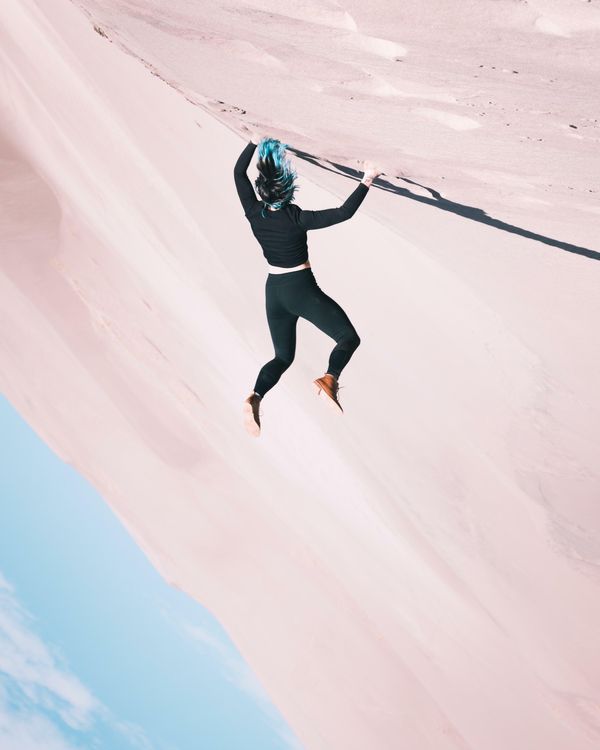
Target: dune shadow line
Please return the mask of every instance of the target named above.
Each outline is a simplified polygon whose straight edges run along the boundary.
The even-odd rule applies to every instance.
[[[549,237],[508,223],[500,219],[494,218],[481,209],[471,206],[451,201],[443,197],[440,193],[407,178],[398,178],[408,183],[416,185],[428,191],[432,197],[427,197],[414,194],[410,190],[393,184],[387,180],[378,177],[373,181],[372,185],[388,192],[392,192],[403,197],[432,206],[441,210],[448,211],[464,217],[526,238],[535,240],[568,252],[579,254],[595,260],[600,260],[600,252]],[[348,167],[332,162],[328,162],[332,167],[326,165],[310,154],[301,150],[287,146],[295,155],[325,170],[359,179],[363,173]]]

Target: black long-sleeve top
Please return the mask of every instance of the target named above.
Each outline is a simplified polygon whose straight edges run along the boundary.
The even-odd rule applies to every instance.
[[[263,213],[266,203],[257,199],[252,185],[247,175],[247,169],[257,145],[251,142],[245,146],[234,167],[234,179],[239,198],[254,235],[261,246],[265,258],[270,265],[281,267],[290,268],[300,265],[308,260],[307,231],[326,227],[351,219],[369,190],[369,186],[361,182],[340,207],[315,211],[302,209],[292,202],[273,212],[267,208]]]

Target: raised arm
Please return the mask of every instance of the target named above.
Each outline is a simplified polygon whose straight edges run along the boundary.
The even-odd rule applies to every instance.
[[[254,189],[247,175],[247,169],[249,165],[257,144],[249,142],[240,155],[234,167],[234,179],[238,195],[246,215],[258,202]]]
[[[340,207],[315,211],[298,209],[298,223],[303,229],[308,230],[323,228],[348,220],[352,217],[364,199],[369,189],[370,181],[361,181],[354,190]]]

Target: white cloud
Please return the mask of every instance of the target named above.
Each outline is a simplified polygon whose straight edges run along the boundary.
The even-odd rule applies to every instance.
[[[29,701],[59,714],[63,722],[74,729],[87,729],[93,721],[93,713],[101,707],[87,688],[73,675],[56,663],[60,658],[58,654],[52,654],[45,644],[32,630],[31,617],[22,607],[16,598],[11,587],[3,586],[0,590],[0,671],[16,682]]]
[[[199,625],[190,623],[177,615],[170,610],[163,607],[163,614],[167,617],[186,635],[202,647],[210,649],[218,656],[227,679],[239,689],[249,695],[257,705],[271,720],[272,727],[279,735],[290,750],[304,750],[286,724],[282,720],[281,716],[274,706],[270,698],[254,673],[243,659],[238,651],[229,643],[217,637]]]
[[[128,739],[132,747],[137,748],[140,750],[153,750],[154,746],[140,726],[132,722],[121,720],[117,720],[113,722],[114,727],[123,735]]]
[[[0,682],[0,747],[4,750],[76,750],[73,746],[63,737],[50,720],[42,715],[26,709],[16,710],[8,705],[7,692]]]
[[[0,572],[0,749],[5,750],[74,750],[73,746],[61,731],[61,724],[76,732],[85,733],[94,729],[98,722],[103,722],[127,738],[132,747],[149,750],[153,747],[140,726],[116,718],[68,668],[65,660],[57,648],[47,645],[34,631],[33,618],[18,601],[14,588]],[[48,714],[54,714],[54,720],[49,719]]]

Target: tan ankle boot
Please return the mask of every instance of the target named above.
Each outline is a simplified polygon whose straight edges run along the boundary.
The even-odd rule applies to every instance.
[[[337,380],[332,374],[326,373],[325,375],[314,380],[313,383],[318,396],[322,391],[327,397],[327,402],[334,406],[335,409],[344,412],[338,398],[338,392],[339,388]]]
[[[261,398],[254,392],[245,399],[243,406],[244,420],[244,425],[248,433],[255,437],[259,437],[261,428],[260,421],[259,409]]]

